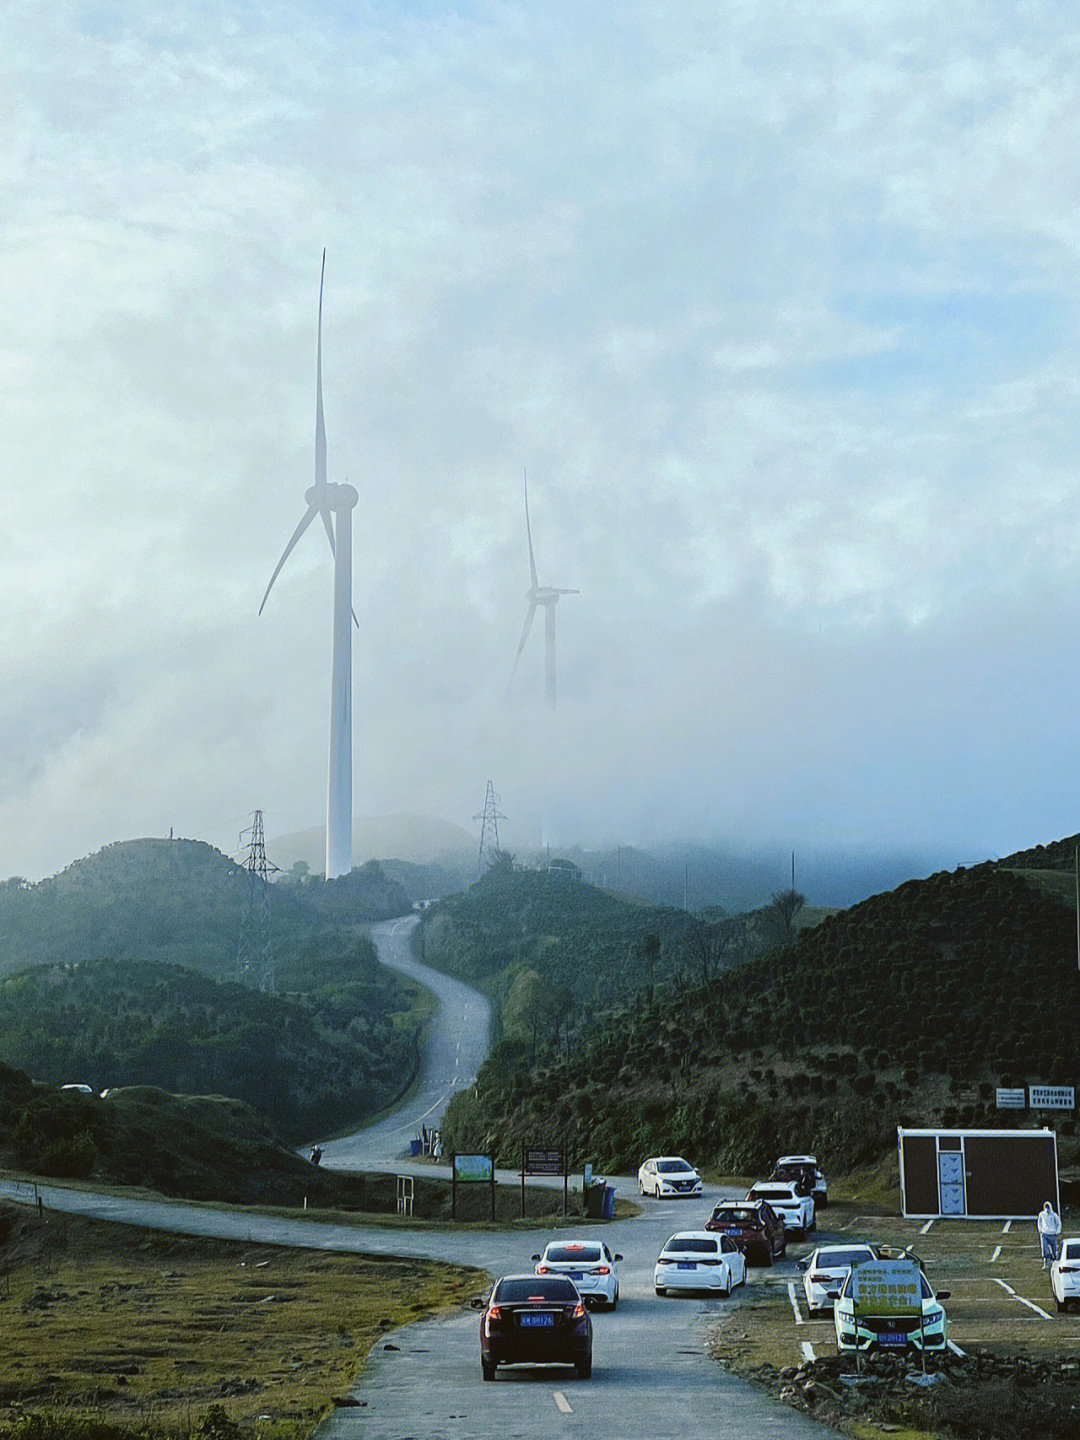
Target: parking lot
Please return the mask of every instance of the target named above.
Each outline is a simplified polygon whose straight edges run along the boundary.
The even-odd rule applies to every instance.
[[[820,1244],[865,1241],[901,1249],[907,1246],[922,1260],[933,1289],[952,1292],[944,1303],[948,1316],[950,1349],[965,1354],[1023,1355],[1046,1360],[1075,1355],[1080,1344],[1080,1313],[1058,1313],[1050,1288],[1048,1272],[1042,1269],[1033,1221],[912,1221],[893,1216],[860,1213],[857,1203],[839,1202],[820,1212],[817,1232],[806,1241],[790,1245],[787,1258],[770,1269],[751,1269],[743,1303],[730,1313],[716,1318],[711,1344],[712,1352],[742,1370],[762,1364],[785,1366],[836,1353],[832,1317],[809,1317],[796,1261]],[[1080,1234],[1080,1218],[1064,1215],[1065,1235]]]

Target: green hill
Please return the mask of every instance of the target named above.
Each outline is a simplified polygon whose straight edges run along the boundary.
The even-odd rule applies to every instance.
[[[509,1156],[523,1135],[565,1139],[573,1151],[608,1168],[634,1168],[645,1152],[676,1149],[725,1172],[756,1171],[780,1150],[813,1147],[837,1169],[879,1158],[894,1146],[896,1123],[999,1123],[988,1099],[999,1080],[1073,1083],[1080,1005],[1074,909],[1038,873],[1074,855],[1070,840],[1021,874],[1019,857],[913,881],[826,918],[789,945],[698,985],[672,978],[622,1008],[578,1020],[560,1050],[550,1047],[532,1065],[526,1047],[505,1043],[484,1067],[475,1093],[456,1100],[444,1130],[450,1147],[494,1144]],[[1061,1128],[1069,1136],[1076,1126],[1067,1118]]]

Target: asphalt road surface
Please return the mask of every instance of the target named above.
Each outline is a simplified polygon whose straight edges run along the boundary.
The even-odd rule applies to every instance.
[[[686,1440],[687,1436],[729,1437],[733,1440],[816,1440],[833,1432],[775,1402],[706,1358],[709,1322],[738,1306],[745,1290],[728,1300],[700,1297],[658,1298],[653,1291],[653,1261],[673,1230],[699,1227],[722,1191],[708,1187],[703,1199],[683,1202],[643,1200],[640,1217],[608,1223],[601,1233],[621,1255],[619,1308],[594,1315],[594,1367],[591,1379],[579,1382],[570,1368],[546,1367],[500,1369],[493,1384],[483,1382],[479,1365],[478,1312],[468,1308],[449,1318],[406,1327],[375,1348],[353,1394],[356,1405],[337,1410],[317,1431],[318,1440],[486,1440],[587,1435],[599,1440]],[[41,1186],[41,1201],[50,1209],[187,1234],[358,1253],[422,1256],[476,1266],[491,1276],[531,1269],[531,1258],[549,1238],[547,1231],[447,1232],[344,1226],[170,1202],[149,1201]],[[420,1124],[437,1125],[450,1094],[471,1082],[487,1050],[490,1014],[483,996],[416,963],[408,948],[413,919],[373,927],[381,958],[435,990],[441,1011],[431,1027],[424,1076],[401,1111],[353,1137],[324,1143],[324,1162],[340,1168],[413,1168],[400,1158]],[[785,1283],[793,1264],[786,1262],[770,1271],[750,1270],[747,1288]],[[31,1204],[37,1199],[35,1186],[0,1180],[0,1194]],[[638,1195],[633,1177],[609,1178],[619,1193]]]

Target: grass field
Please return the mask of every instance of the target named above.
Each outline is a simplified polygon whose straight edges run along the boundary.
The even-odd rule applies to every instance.
[[[477,1272],[420,1261],[345,1256],[185,1238],[48,1214],[42,1219],[20,1207],[0,1206],[0,1436],[31,1414],[91,1420],[97,1426],[128,1425],[133,1433],[186,1437],[198,1430],[215,1404],[233,1422],[273,1440],[304,1436],[333,1401],[347,1396],[371,1348],[398,1326],[464,1304],[483,1285]]]

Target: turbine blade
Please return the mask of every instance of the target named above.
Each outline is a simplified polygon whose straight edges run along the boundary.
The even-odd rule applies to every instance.
[[[258,612],[261,615],[271,589],[277,577],[294,547],[317,513],[316,507],[312,505],[308,509],[298,525],[286,547],[271,577]]]
[[[515,658],[515,667],[524,647],[531,628],[537,607],[537,603],[534,599],[529,606],[520,639]]]
[[[327,484],[326,473],[326,442],[324,418],[322,384],[321,337],[322,307],[326,252],[324,247],[322,258],[317,334],[317,398],[315,460],[315,486],[324,488]],[[334,539],[331,533],[331,545]],[[328,526],[328,518],[324,516]]]
[[[527,473],[526,471],[524,490],[525,506],[531,579],[533,591],[538,588],[538,577],[535,563],[529,516],[527,493]]]

